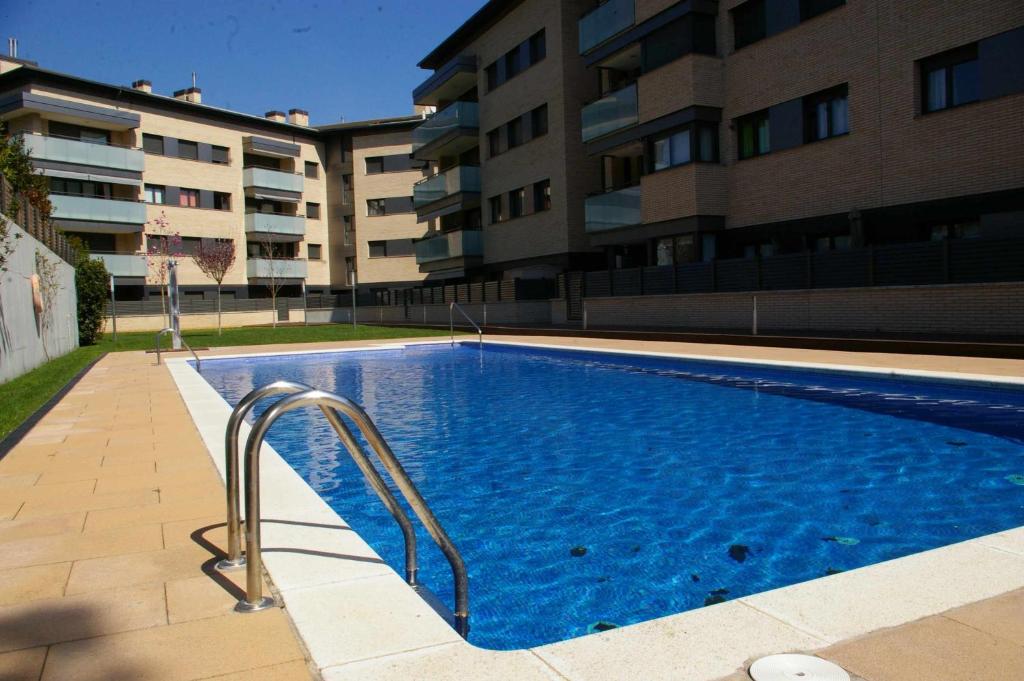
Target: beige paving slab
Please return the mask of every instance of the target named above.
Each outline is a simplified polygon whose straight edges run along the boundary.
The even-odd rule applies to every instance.
[[[213,571],[209,574],[191,578],[171,581],[166,584],[169,623],[175,623],[231,614],[234,607],[240,599],[244,598],[246,577],[244,570],[222,573]],[[269,588],[265,583],[263,593],[270,593]]]
[[[14,650],[167,624],[163,585],[152,585],[136,588],[111,590],[76,596],[33,601],[9,606],[0,607],[0,651]]]
[[[98,531],[145,524],[156,524],[169,521],[208,517],[214,514],[226,512],[224,499],[195,498],[173,503],[169,502],[111,509],[94,510],[89,512],[85,525],[85,532]]]
[[[313,681],[314,677],[307,663],[300,661],[295,661],[287,663],[254,669],[207,678],[202,681]]]
[[[194,576],[201,571],[202,566],[216,557],[199,546],[182,546],[164,550],[149,551],[124,555],[111,555],[106,557],[78,561],[73,565],[66,589],[68,595],[129,585],[160,583]],[[150,527],[155,530],[159,533],[159,527]]]
[[[528,651],[516,651],[502,652],[487,650],[457,643],[433,647],[378,659],[368,660],[321,670],[324,681],[406,681],[410,679],[429,679],[433,681],[507,681],[513,679],[517,681],[555,681],[564,679],[537,657]]]
[[[80,481],[59,483],[42,487],[36,486],[28,487],[28,486],[6,489],[5,495],[8,499],[29,502],[45,501],[50,499],[67,500],[80,497],[92,497],[96,482],[92,480],[82,480]]]
[[[78,512],[69,514],[19,520],[0,521],[0,544],[22,539],[81,531],[86,517],[86,512]]]
[[[28,649],[4,653],[0,653],[0,681],[37,681],[40,677],[47,652],[47,647],[37,647],[39,648]]]
[[[95,466],[79,466],[61,471],[42,473],[37,485],[45,485],[82,480],[92,480],[115,479],[126,476],[153,474],[156,467],[153,461],[136,462],[121,465],[111,464],[105,465],[102,458],[97,461]]]
[[[9,520],[14,518],[22,508],[23,502],[19,500],[14,500],[0,499],[0,520]]]
[[[21,474],[14,474],[8,475],[4,474],[0,474],[0,490],[9,490],[14,488],[34,486],[41,475],[37,473],[23,473]]]
[[[1009,641],[1024,647],[1024,590],[1019,590],[1009,594],[965,606],[946,612],[944,616],[978,630]]]
[[[1014,681],[1024,669],[1024,647],[943,617],[930,617],[893,630],[880,632],[821,651],[820,655],[871,681],[939,680],[944,681]]]
[[[88,534],[74,531],[62,534],[28,538],[5,543],[0,554],[0,568],[8,568],[94,558],[105,556],[129,554],[162,548],[162,534],[158,525],[132,527],[122,530]]]
[[[83,456],[67,458],[60,458],[55,454],[44,456],[23,457],[13,456],[16,451],[8,455],[0,463],[0,472],[5,474],[32,473],[58,473],[66,471],[79,471],[83,465],[93,465],[98,466],[102,464],[103,458],[102,454],[92,454],[88,456]]]
[[[173,491],[199,488],[207,490],[223,490],[222,486],[216,481],[210,479],[209,470],[195,469],[174,473],[161,474],[155,472],[155,466],[150,470],[139,474],[107,476],[98,479],[95,490],[96,494],[108,494],[144,490]],[[161,502],[166,499],[162,495]]]
[[[131,679],[135,681],[189,681],[269,666],[303,659],[302,651],[295,640],[286,617],[280,610],[274,609],[244,617],[236,616],[218,617],[56,645],[51,648],[43,675],[43,681],[95,681],[99,679]]]
[[[159,494],[152,491],[136,491],[111,494],[95,494],[67,499],[56,497],[27,501],[19,513],[18,518],[27,518],[63,514],[76,511],[87,511],[107,509],[113,509],[150,504],[155,504],[159,502]]]
[[[63,595],[64,587],[71,568],[71,562],[24,567],[0,570],[0,606],[7,605],[45,598],[57,598]]]
[[[197,519],[177,520],[163,523],[164,546],[168,548],[176,546],[191,545],[199,543],[205,546],[212,545],[225,552],[227,545],[227,536],[225,520],[225,512],[222,508],[221,513]]]

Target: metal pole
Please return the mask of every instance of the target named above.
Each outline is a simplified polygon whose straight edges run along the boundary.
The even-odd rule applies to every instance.
[[[758,335],[758,316],[757,297],[753,295],[753,308],[752,312],[753,316],[752,323],[752,332],[754,336]]]
[[[172,348],[175,350],[181,350],[180,320],[179,299],[177,284],[176,261],[171,259],[168,263],[169,273],[169,298],[171,318],[171,328],[173,329],[172,340]]]
[[[116,321],[117,317],[116,308],[115,285],[115,280],[113,275],[110,275],[111,300],[113,340],[116,345],[117,339],[117,328]]]
[[[301,289],[303,301],[304,321],[304,325],[308,325],[308,315],[307,298],[306,281],[302,279],[301,285]]]
[[[352,321],[353,331],[356,331],[357,321],[357,274],[355,270],[352,270],[350,274],[351,286],[352,312]]]

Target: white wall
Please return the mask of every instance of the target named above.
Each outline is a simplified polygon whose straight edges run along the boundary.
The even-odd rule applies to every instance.
[[[78,347],[77,309],[74,268],[64,261],[18,226],[11,223],[9,236],[15,245],[15,250],[6,262],[7,271],[0,273],[0,383],[6,382],[29,371],[51,359],[61,356]],[[49,325],[44,334],[33,306],[30,276],[36,272],[36,251],[42,252],[49,262],[57,262],[57,278],[60,286],[51,309]],[[13,239],[15,234],[20,234],[21,238]]]

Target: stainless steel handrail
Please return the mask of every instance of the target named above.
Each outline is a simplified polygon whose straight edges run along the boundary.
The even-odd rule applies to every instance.
[[[382,464],[434,541],[448,560],[453,573],[455,597],[454,627],[462,637],[468,636],[468,578],[462,557],[445,531],[366,412],[357,404],[346,398],[323,391],[313,390],[288,396],[274,403],[254,424],[245,447],[246,526],[246,597],[236,605],[236,611],[249,612],[273,606],[273,599],[262,595],[262,571],[259,478],[259,454],[266,435],[273,423],[282,415],[292,410],[308,406],[316,406],[333,412],[340,423],[339,411],[353,421],[377,455]]]
[[[166,333],[171,333],[177,336],[182,345],[191,353],[196,363],[196,370],[200,372],[200,359],[196,353],[179,334],[175,334],[174,328],[166,327],[159,331],[155,337],[155,347],[157,358],[157,365],[161,365],[161,360],[160,337]]]
[[[475,329],[478,334],[479,345],[482,349],[482,330],[465,311],[465,310],[454,301],[450,303],[449,313],[450,311],[450,326],[451,344],[454,345],[454,310],[458,309],[462,315]]]
[[[225,462],[226,484],[228,556],[216,564],[217,569],[224,571],[239,569],[246,563],[241,550],[241,524],[238,464],[238,441],[241,425],[248,413],[260,399],[268,396],[312,391],[312,387],[296,382],[281,380],[253,390],[241,399],[229,416],[225,434]],[[413,525],[365,453],[352,436],[350,431],[333,410],[322,406],[323,412],[382,502],[399,524],[405,541],[405,560],[406,580],[412,587],[417,585],[417,542]]]

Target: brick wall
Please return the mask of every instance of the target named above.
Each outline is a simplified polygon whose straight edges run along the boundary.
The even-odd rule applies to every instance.
[[[1024,306],[1019,305],[1024,293],[1024,283],[859,288],[756,292],[759,332],[901,333],[976,336],[1024,336]],[[689,329],[751,331],[754,293],[712,293],[634,297],[587,298],[585,302],[589,327],[659,327]]]

